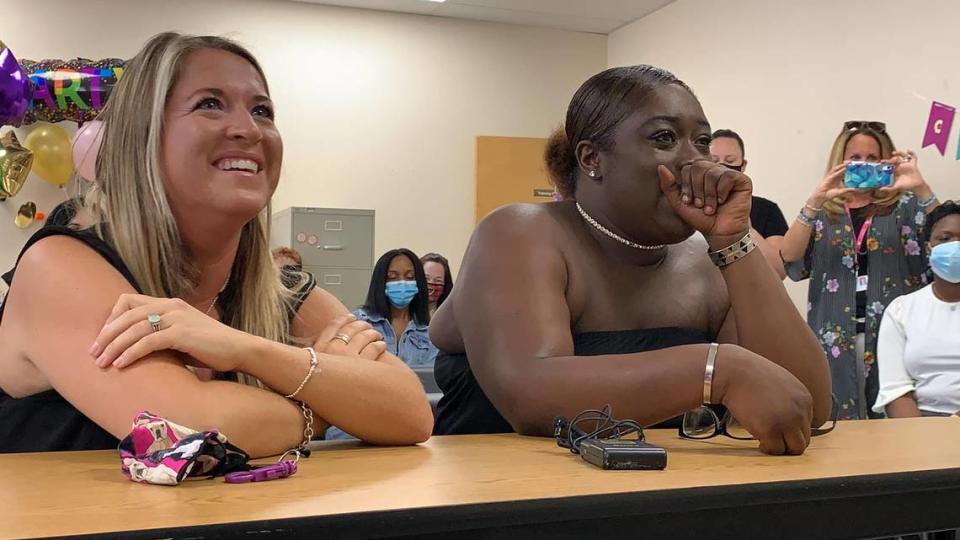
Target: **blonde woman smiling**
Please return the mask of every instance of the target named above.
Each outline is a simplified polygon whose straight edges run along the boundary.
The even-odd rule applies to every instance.
[[[332,422],[373,444],[410,444],[426,440],[432,428],[431,410],[417,378],[398,358],[386,353],[382,337],[365,323],[355,321],[341,303],[313,285],[307,274],[286,274],[283,281],[273,267],[267,241],[270,198],[278,184],[283,146],[263,71],[250,53],[229,40],[165,33],[152,38],[130,63],[101,117],[107,127],[97,165],[97,183],[67,227],[46,227],[29,240],[14,270],[6,276],[10,287],[0,318],[0,452],[111,448],[128,432],[135,413],[143,409],[196,429],[215,427],[255,457],[277,454],[301,443],[307,426],[320,434]],[[188,365],[216,374],[211,381],[199,376]]]

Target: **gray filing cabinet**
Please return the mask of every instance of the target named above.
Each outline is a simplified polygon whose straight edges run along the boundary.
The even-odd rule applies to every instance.
[[[370,281],[374,259],[374,236],[375,214],[374,210],[293,207],[274,213],[272,218],[271,247],[288,246],[298,251],[302,257],[304,270],[310,272],[316,277],[318,285],[338,298],[352,311],[365,301]]]

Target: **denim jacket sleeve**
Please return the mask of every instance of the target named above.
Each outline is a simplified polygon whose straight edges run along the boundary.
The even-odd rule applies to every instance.
[[[399,345],[399,355],[401,359],[411,367],[432,367],[439,350],[431,342],[426,328],[408,331]]]

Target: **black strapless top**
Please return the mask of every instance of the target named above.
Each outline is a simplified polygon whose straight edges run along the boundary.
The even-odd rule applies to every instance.
[[[464,354],[449,354],[441,351],[435,361],[435,378],[443,394],[438,406],[438,411],[434,431],[435,435],[494,433],[506,433],[515,431],[489,400],[477,381]],[[591,356],[613,354],[631,354],[690,344],[710,343],[709,337],[699,331],[675,327],[651,329],[581,333],[574,335],[574,355],[579,356]],[[673,420],[660,426],[676,424]]]

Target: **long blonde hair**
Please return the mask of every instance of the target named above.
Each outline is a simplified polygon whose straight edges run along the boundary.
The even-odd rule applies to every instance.
[[[881,159],[889,159],[895,151],[895,147],[889,135],[884,131],[877,131],[865,126],[859,129],[851,130],[845,127],[837,137],[832,148],[826,170],[828,174],[835,167],[844,161],[847,145],[852,138],[857,135],[864,135],[872,138],[877,141],[880,147]],[[900,192],[886,193],[874,189],[870,194],[872,204],[882,209],[892,206],[900,200],[901,196]],[[824,205],[825,210],[831,215],[836,216],[845,213],[845,198],[837,197],[828,201]]]
[[[266,79],[261,67],[249,51],[230,40],[212,36],[191,36],[174,33],[162,33],[151,38],[137,55],[127,63],[124,73],[99,117],[104,123],[103,143],[97,159],[95,187],[81,197],[83,208],[97,234],[117,251],[144,294],[159,297],[182,297],[194,290],[199,274],[183,243],[164,189],[160,164],[165,104],[178,80],[182,64],[190,53],[203,49],[220,49],[244,58],[257,70],[266,89]],[[273,266],[269,248],[270,204],[244,225],[229,281],[229,303],[223,306],[225,323],[244,332],[281,342],[290,342],[288,311],[293,296],[281,282]],[[239,376],[243,383],[261,385],[253,377]]]

